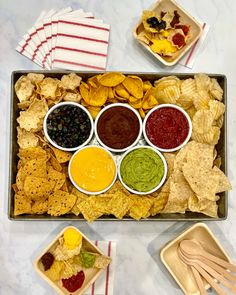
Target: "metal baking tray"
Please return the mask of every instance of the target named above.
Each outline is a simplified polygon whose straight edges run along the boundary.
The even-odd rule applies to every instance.
[[[17,134],[16,130],[17,124],[16,120],[19,114],[19,110],[17,104],[18,100],[15,93],[14,88],[15,83],[21,75],[34,72],[35,73],[41,73],[48,77],[61,78],[62,75],[69,73],[73,71],[13,71],[11,78],[11,96],[10,119],[10,143],[9,172],[8,195],[8,217],[12,220],[21,220],[25,221],[30,220],[45,220],[49,221],[62,220],[64,221],[75,220],[85,221],[82,215],[76,216],[72,214],[67,214],[56,218],[46,214],[40,215],[33,215],[27,214],[18,216],[14,216],[14,192],[12,188],[12,184],[15,183],[18,159],[17,155],[19,148],[17,142]],[[212,218],[200,213],[192,212],[187,212],[184,214],[173,213],[159,214],[139,221],[205,221],[204,220],[214,221],[226,220],[228,213],[228,192],[219,193],[220,197],[218,203],[219,207],[218,212],[218,218]],[[216,78],[224,91],[223,101],[226,106],[226,110],[224,118],[224,123],[221,132],[220,139],[216,147],[218,153],[222,159],[222,164],[221,168],[227,176],[227,98],[227,80],[225,75],[217,74],[208,74],[211,78]],[[195,73],[187,74],[189,73],[152,73],[124,72],[124,74],[137,75],[146,80],[154,81],[165,76],[174,75],[182,79],[194,77]],[[75,72],[85,80],[90,77],[96,74],[102,73],[104,72]],[[97,220],[108,221],[120,221],[111,215],[111,216],[102,216]],[[134,221],[131,217],[124,217],[121,221]]]

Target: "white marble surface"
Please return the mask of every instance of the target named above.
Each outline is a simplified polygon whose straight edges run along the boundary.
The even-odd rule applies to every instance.
[[[61,8],[70,5],[75,9],[80,7],[87,11],[91,11],[98,17],[111,24],[111,44],[109,50],[108,70],[156,72],[164,71],[179,72],[189,72],[190,70],[178,65],[170,69],[162,67],[157,63],[136,44],[132,37],[132,29],[143,10],[151,5],[153,0],[86,0],[39,0],[0,0],[0,144],[0,194],[1,198],[0,211],[0,295],[33,295],[54,294],[53,290],[34,272],[32,263],[42,249],[68,222],[17,222],[9,221],[7,217],[7,197],[9,142],[9,133],[10,75],[13,70],[30,69],[39,69],[33,63],[18,54],[14,49],[20,37],[37,17],[40,11],[52,8]],[[117,260],[114,289],[114,295],[151,295],[158,294],[162,295],[183,294],[161,264],[159,258],[159,250],[166,242],[192,223],[182,222],[177,223],[169,222],[164,223],[108,222],[96,222],[91,225],[81,222],[72,223],[93,239],[111,239],[117,241]],[[236,105],[236,65],[235,61],[236,45],[234,30],[236,26],[236,0],[178,0],[193,15],[211,24],[211,30],[192,71],[201,72],[221,73],[227,75],[228,81],[228,148],[229,176],[234,187],[236,178],[236,121],[235,117]],[[229,202],[229,215],[227,220],[222,222],[209,222],[208,224],[225,247],[232,258],[236,261],[236,208],[235,189],[230,193]]]

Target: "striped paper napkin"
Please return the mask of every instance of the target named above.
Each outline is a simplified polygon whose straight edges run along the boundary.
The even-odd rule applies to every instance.
[[[47,12],[41,12],[35,23],[20,40],[16,48],[18,52],[30,59],[41,67],[48,69],[57,69],[55,68],[74,70],[105,70],[106,68],[109,39],[110,26],[103,23],[103,20],[95,19],[91,12],[84,12],[82,9],[74,10],[70,7],[67,7],[58,11],[53,9]]]
[[[107,268],[89,288],[86,292],[85,290],[85,295],[113,295],[114,275],[115,268],[116,248],[116,243],[113,241],[94,241],[95,245],[98,246],[101,251],[106,255],[110,257],[111,257],[112,261]]]
[[[191,69],[192,69],[196,59],[200,52],[204,42],[206,38],[209,31],[210,26],[206,23],[202,21],[198,20],[202,27],[202,34],[201,36],[195,43],[187,53],[179,62],[179,64],[180,64]]]

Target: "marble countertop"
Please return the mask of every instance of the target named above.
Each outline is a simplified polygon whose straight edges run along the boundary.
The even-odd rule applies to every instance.
[[[20,0],[0,0],[0,140],[1,144],[0,155],[0,194],[1,198],[0,217],[0,295],[33,295],[54,294],[53,290],[34,272],[32,263],[43,248],[65,225],[72,224],[76,226],[92,239],[113,240],[117,242],[117,258],[114,288],[114,295],[151,295],[155,294],[168,295],[183,294],[177,285],[159,261],[159,250],[166,242],[191,225],[191,222],[127,222],[95,222],[89,225],[84,222],[16,222],[8,220],[7,213],[7,206],[8,198],[7,194],[8,176],[10,100],[10,78],[12,70],[39,69],[33,63],[15,51],[16,45],[22,35],[33,22],[41,10],[58,9],[69,5],[75,9],[81,8],[94,13],[96,17],[101,18],[111,25],[111,44],[109,49],[108,70],[152,72],[198,72],[219,73],[227,75],[228,85],[227,110],[228,114],[228,160],[229,176],[234,188],[236,183],[236,118],[235,114],[236,106],[236,65],[235,61],[236,44],[233,30],[236,26],[236,0],[178,0],[181,5],[194,16],[203,20],[210,24],[210,32],[192,70],[179,65],[169,69],[163,67],[141,49],[134,41],[132,35],[132,28],[136,23],[143,9],[147,8],[152,4],[153,0],[75,0]],[[236,206],[235,189],[229,195],[229,213],[227,221],[217,222],[207,222],[232,259],[236,261]]]

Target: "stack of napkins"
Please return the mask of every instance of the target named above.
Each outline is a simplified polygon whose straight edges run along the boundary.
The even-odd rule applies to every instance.
[[[48,12],[42,11],[32,28],[29,29],[17,46],[16,50],[43,68],[50,69],[58,68],[63,69],[87,71],[96,70],[100,71],[106,69],[107,54],[108,50],[110,26],[99,19],[95,19],[92,13],[88,12],[85,12],[81,9],[73,11],[70,7],[57,11],[53,9]]]

